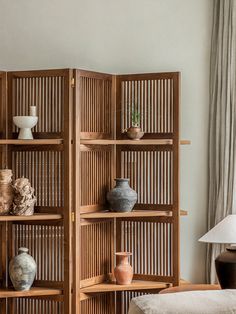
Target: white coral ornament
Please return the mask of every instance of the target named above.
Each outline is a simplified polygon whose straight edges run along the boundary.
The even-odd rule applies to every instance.
[[[14,196],[13,201],[13,205],[12,214],[15,215],[22,215],[29,216],[34,214],[34,206],[36,202],[36,198],[34,194],[34,189],[27,178],[21,177],[23,178],[20,178],[16,179],[13,185]]]

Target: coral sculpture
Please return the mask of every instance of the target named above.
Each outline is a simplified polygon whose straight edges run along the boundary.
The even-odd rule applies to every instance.
[[[16,179],[13,185],[14,196],[13,201],[13,205],[12,214],[15,215],[22,215],[29,216],[34,214],[34,206],[36,202],[36,198],[34,194],[34,188],[32,188],[30,183],[28,179],[23,177],[21,178]]]

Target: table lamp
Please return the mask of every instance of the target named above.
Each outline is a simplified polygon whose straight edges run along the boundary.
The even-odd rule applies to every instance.
[[[222,244],[231,244],[231,246],[227,247],[225,251],[218,256],[215,260],[215,264],[217,276],[222,289],[236,289],[236,215],[229,215],[225,218],[213,228],[202,237],[198,240],[201,242],[213,243]]]

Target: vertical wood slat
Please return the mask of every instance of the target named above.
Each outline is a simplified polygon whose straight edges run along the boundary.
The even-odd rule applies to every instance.
[[[174,189],[173,194],[173,203],[174,207],[173,216],[173,263],[174,285],[178,285],[180,278],[180,243],[179,239],[180,237],[179,233],[180,205],[179,187],[180,183],[179,164],[179,139],[180,141],[179,134],[179,112],[180,90],[180,75],[181,74],[177,73],[174,78],[173,83],[173,102],[176,104],[173,108],[173,117],[174,115],[173,125],[174,134],[173,141],[173,156],[174,160],[173,169],[173,185]]]
[[[63,186],[62,175],[63,171],[64,163],[63,153],[59,151],[30,151],[30,147],[27,151],[12,151],[12,168],[15,178],[24,177],[28,178],[35,190],[35,194],[37,197],[37,206],[49,208],[50,207],[62,208],[64,204],[63,193],[62,184]]]
[[[107,294],[102,294],[92,297],[89,298],[80,302],[80,313],[83,314],[115,314],[115,309],[112,301],[111,301],[114,296],[111,296],[111,293],[105,293]]]
[[[112,221],[98,221],[87,223],[81,225],[81,252],[82,252],[80,265],[81,263],[80,277],[81,287],[85,287],[97,282],[98,283],[101,277],[103,281],[110,276],[108,275],[112,272],[113,248],[113,225]]]
[[[22,314],[20,313],[29,314],[42,314],[40,313],[47,314],[65,314],[63,307],[63,302],[61,302],[45,299],[46,300],[41,299],[37,299],[29,298],[31,299],[21,298],[17,298],[13,300],[13,304],[15,309],[15,313],[17,313]]]
[[[151,204],[156,205],[173,205],[173,154],[172,150],[165,150],[156,148],[154,149],[146,146],[144,151],[143,148],[136,148],[135,150],[131,147],[127,147],[118,148],[118,155],[117,163],[119,163],[120,172],[116,174],[121,177],[125,177],[130,179],[130,186],[137,192],[138,196],[137,205],[142,204],[142,209],[145,209],[145,205]]]
[[[95,146],[95,147],[88,149],[83,148],[81,151],[80,163],[81,181],[81,204],[82,208],[89,207],[89,205],[95,205],[106,206],[106,194],[109,190],[111,186],[112,155],[111,147],[104,148]]]
[[[80,123],[81,121],[80,130],[80,134],[81,138],[112,138],[113,128],[111,117],[112,113],[112,75],[88,71],[76,70],[79,78],[80,92],[79,98],[80,112]]]
[[[173,248],[173,239],[172,235],[173,229],[173,223],[171,222],[158,221],[158,218],[156,222],[152,222],[125,220],[121,222],[121,238],[120,243],[121,250],[130,251],[132,255],[130,260],[135,276],[138,274],[143,275],[153,275],[161,277],[173,277],[173,257],[171,253]],[[152,280],[151,276],[148,277]]]

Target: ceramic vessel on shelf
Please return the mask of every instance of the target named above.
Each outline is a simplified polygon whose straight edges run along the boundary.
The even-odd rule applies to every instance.
[[[36,263],[32,256],[28,254],[29,249],[23,247],[18,249],[18,255],[17,255],[11,259],[9,266],[9,272],[10,278],[15,289],[16,290],[22,291],[26,291],[30,289],[33,283],[36,274],[36,270],[37,268]]]
[[[34,189],[31,185],[29,180],[26,178],[22,177],[15,180],[13,185],[14,197],[13,199],[12,214],[20,216],[20,215],[29,216],[34,214],[34,206],[36,202],[36,198],[34,194]]]
[[[12,179],[12,170],[8,169],[1,169],[0,172],[0,215],[5,215],[9,214],[12,207],[13,199]]]
[[[36,116],[14,116],[13,119],[14,124],[19,128],[20,128],[20,133],[19,131],[18,139],[33,139],[33,134],[32,136],[31,128],[32,128],[36,125],[38,121],[38,117]]]
[[[137,201],[137,194],[129,185],[129,179],[127,178],[116,178],[115,181],[116,181],[116,185],[112,190],[107,193],[107,199],[110,205],[110,209],[113,211],[118,212],[130,212],[133,208],[135,204]]]
[[[133,271],[132,267],[129,262],[129,256],[131,256],[133,254],[129,252],[117,252],[116,254],[115,252],[116,258],[116,266],[114,270],[114,274],[116,279],[116,283],[122,285],[126,285],[131,284],[133,276]]]
[[[144,136],[144,132],[142,132],[140,127],[138,126],[133,126],[129,128],[124,131],[127,134],[128,138],[132,139],[133,140],[139,140]]]

